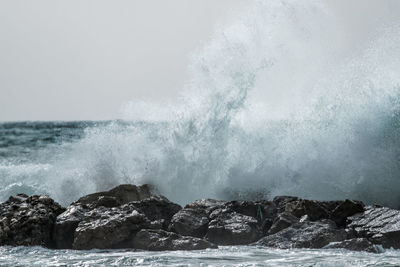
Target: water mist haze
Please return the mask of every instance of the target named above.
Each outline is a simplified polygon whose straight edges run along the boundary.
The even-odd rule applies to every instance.
[[[87,193],[106,189],[122,183],[151,183],[170,199],[182,204],[201,198],[211,197],[220,199],[261,197],[268,198],[278,195],[294,195],[306,198],[322,200],[351,198],[396,207],[400,206],[400,45],[400,2],[394,1],[347,1],[255,1],[231,25],[217,29],[212,41],[193,54],[189,68],[190,77],[186,82],[179,101],[167,105],[130,101],[122,108],[125,120],[98,123],[88,122],[49,125],[19,124],[0,124],[0,131],[12,131],[23,136],[40,135],[42,139],[29,145],[3,139],[3,144],[14,142],[12,146],[1,146],[0,173],[5,185],[0,191],[1,200],[16,192],[46,193],[65,204]],[[52,139],[47,136],[49,129],[65,129]]]

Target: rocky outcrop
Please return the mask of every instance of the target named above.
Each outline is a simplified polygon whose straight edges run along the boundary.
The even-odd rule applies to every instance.
[[[87,205],[91,207],[98,207],[102,206],[107,207],[116,207],[134,201],[139,201],[151,197],[157,194],[152,193],[152,189],[150,185],[144,184],[146,185],[139,186],[128,184],[124,184],[116,187],[108,191],[94,193],[82,197],[73,204],[80,205]]]
[[[272,224],[273,219],[277,212],[275,203],[268,201],[233,201],[227,202],[208,199],[204,199],[193,202],[187,205],[172,218],[169,230],[177,233],[183,235],[198,237],[204,237],[208,240],[216,244],[223,245],[241,245],[251,243],[262,237],[263,233],[267,231]]]
[[[278,196],[273,199],[273,204],[274,202],[278,210],[278,212],[282,212],[285,211],[286,207],[286,204],[299,200],[299,198],[298,197],[288,196]]]
[[[166,229],[173,215],[182,208],[178,205],[171,202],[165,197],[151,193],[148,185],[144,185],[139,187],[132,185],[122,185],[109,191],[88,195],[71,204],[64,213],[57,217],[54,229],[55,243],[57,248],[89,249],[94,248],[119,248],[130,247],[131,240],[138,231],[144,228]],[[103,205],[105,198],[112,201],[107,201],[107,204]]]
[[[321,203],[317,201],[308,200],[300,199],[302,200],[298,200],[290,202],[285,205],[285,211],[290,213],[299,218],[305,215],[307,215],[309,219],[313,221],[321,219],[325,219],[329,218],[329,213]]]
[[[345,249],[355,251],[363,251],[372,253],[376,253],[380,252],[380,250],[377,245],[375,245],[367,239],[365,238],[352,238],[354,239],[350,239],[338,242],[332,242],[322,248],[327,249]]]
[[[268,235],[274,234],[286,228],[287,228],[296,223],[299,222],[299,219],[295,216],[290,213],[286,212],[281,212],[283,213],[278,214],[268,232]]]
[[[346,200],[338,204],[332,212],[331,214],[331,218],[335,221],[337,225],[341,226],[345,226],[346,224],[346,219],[351,216],[355,214],[364,212],[364,206],[363,202],[346,199]]]
[[[186,250],[214,248],[218,245],[244,245],[249,244],[280,248],[341,248],[359,251],[380,252],[379,248],[400,248],[400,211],[378,206],[366,206],[361,202],[352,200],[336,201],[316,201],[287,196],[276,197],[271,201],[264,200],[252,201],[222,201],[210,199],[199,200],[182,207],[155,193],[150,186],[121,185],[111,190],[88,195],[81,198],[64,209],[47,196],[27,196],[22,194],[12,197],[0,205],[0,245],[42,245],[50,248],[77,249],[99,249],[130,248],[150,250]]]
[[[132,185],[121,185],[108,191],[88,195],[81,198],[77,201],[73,203],[67,208],[65,212],[58,216],[54,228],[54,234],[55,244],[57,248],[64,249],[72,248],[73,246],[75,236],[75,232],[79,224],[84,221],[86,223],[94,218],[95,211],[100,209],[105,212],[104,216],[113,212],[111,208],[116,208],[129,203],[135,207],[131,207],[131,211],[138,210],[143,213],[138,207],[141,204],[137,201],[146,201],[141,205],[149,207],[152,202],[156,208],[146,213],[155,212],[160,212],[160,209],[164,209],[164,213],[170,212],[168,208],[165,205],[171,204],[180,208],[179,206],[158,195],[151,193],[151,187],[147,185],[138,186]],[[161,204],[155,203],[157,200],[151,198],[157,198]]]
[[[344,241],[348,235],[344,229],[339,229],[333,221],[324,219],[324,220],[312,222],[310,221],[299,222],[274,234],[265,237],[255,243],[255,245],[272,247],[284,249],[293,248],[321,248],[332,242]]]
[[[149,228],[151,224],[144,214],[140,213],[128,205],[121,206],[123,207],[109,209],[102,207],[97,208],[86,213],[84,220],[80,222],[74,232],[74,238],[72,246],[73,249],[89,249],[96,248],[100,249],[113,248],[127,248],[131,247],[130,242],[137,232],[144,228]]]
[[[217,246],[203,239],[192,237],[186,236],[182,236],[172,232],[168,232],[163,230],[159,230],[143,229],[137,233],[133,239],[132,247],[137,249],[141,249],[154,251],[173,250],[200,250],[210,248],[217,248]]]
[[[206,239],[216,244],[221,245],[239,245],[248,244],[253,242],[260,238],[262,233],[256,219],[250,216],[244,215],[228,209],[215,209],[210,215],[210,220],[207,231]]]
[[[194,202],[186,205],[184,208],[187,209],[204,210],[208,217],[210,214],[210,213],[216,209],[221,207],[227,203],[226,201],[223,201],[211,199],[199,199],[201,200],[197,200]]]
[[[175,214],[172,218],[171,222],[169,226],[169,230],[174,232],[185,236],[202,237],[206,235],[208,227],[209,221],[208,215],[205,210],[201,209],[188,208],[184,208]]]
[[[59,215],[55,221],[53,234],[54,238],[54,244],[56,248],[61,249],[71,249],[74,239],[75,231],[79,223],[84,220],[86,212],[89,212],[89,207],[75,204],[71,204],[66,210],[66,211]]]
[[[40,196],[36,195],[28,197],[27,195],[19,194],[14,197],[10,197],[8,201],[0,204],[0,245],[25,246],[43,246],[51,248],[54,247],[52,235],[54,224],[58,215],[65,210],[57,203],[47,196]]]
[[[357,237],[362,237],[366,238],[375,244],[379,244],[386,248],[391,248],[400,249],[400,211],[384,207],[370,206],[366,208],[365,212],[357,214],[348,218],[348,224],[347,228],[349,232],[351,232]]]
[[[151,196],[151,197],[144,199],[140,201],[133,201],[128,204],[130,207],[135,209],[143,213],[150,221],[160,223],[163,229],[167,230],[168,227],[173,216],[183,208],[179,205],[171,202],[168,199],[162,196]]]

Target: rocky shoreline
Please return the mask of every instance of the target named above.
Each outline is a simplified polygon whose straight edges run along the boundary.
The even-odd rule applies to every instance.
[[[400,211],[380,206],[365,206],[362,202],[353,200],[333,201],[316,201],[287,196],[276,197],[272,200],[250,201],[222,201],[210,199],[198,200],[183,207],[154,192],[150,186],[121,185],[111,190],[88,195],[81,198],[64,209],[49,196],[29,196],[22,194],[12,196],[5,202],[0,204],[0,246],[42,246],[53,249],[75,249],[80,250],[126,248],[155,251],[172,250],[193,250],[216,248],[220,245],[249,245],[271,247],[284,249],[297,248],[339,248],[377,253],[386,248],[400,249]]]

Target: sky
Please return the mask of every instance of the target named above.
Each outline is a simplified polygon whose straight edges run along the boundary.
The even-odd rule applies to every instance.
[[[94,0],[70,0],[66,1],[46,0],[0,0],[0,121],[51,120],[105,120],[121,118],[121,109],[128,101],[149,100],[162,103],[178,97],[188,75],[187,70],[191,55],[211,39],[217,25],[223,25],[234,19],[235,15],[248,5],[251,0],[122,0],[116,1]]]

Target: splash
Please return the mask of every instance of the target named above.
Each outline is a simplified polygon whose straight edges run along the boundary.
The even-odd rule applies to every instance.
[[[226,198],[268,198],[278,195],[291,195],[320,200],[351,198],[396,207],[400,206],[400,51],[399,20],[396,15],[400,9],[398,1],[371,1],[368,6],[361,1],[344,2],[337,1],[256,1],[233,25],[217,31],[212,42],[194,54],[190,68],[191,77],[183,91],[180,103],[159,107],[152,105],[130,103],[126,106],[127,114],[134,117],[134,122],[117,122],[87,129],[84,138],[64,149],[53,148],[55,157],[34,181],[39,191],[48,192],[61,202],[67,203],[86,193],[106,189],[121,183],[152,183],[169,198],[183,204],[203,197]]]

